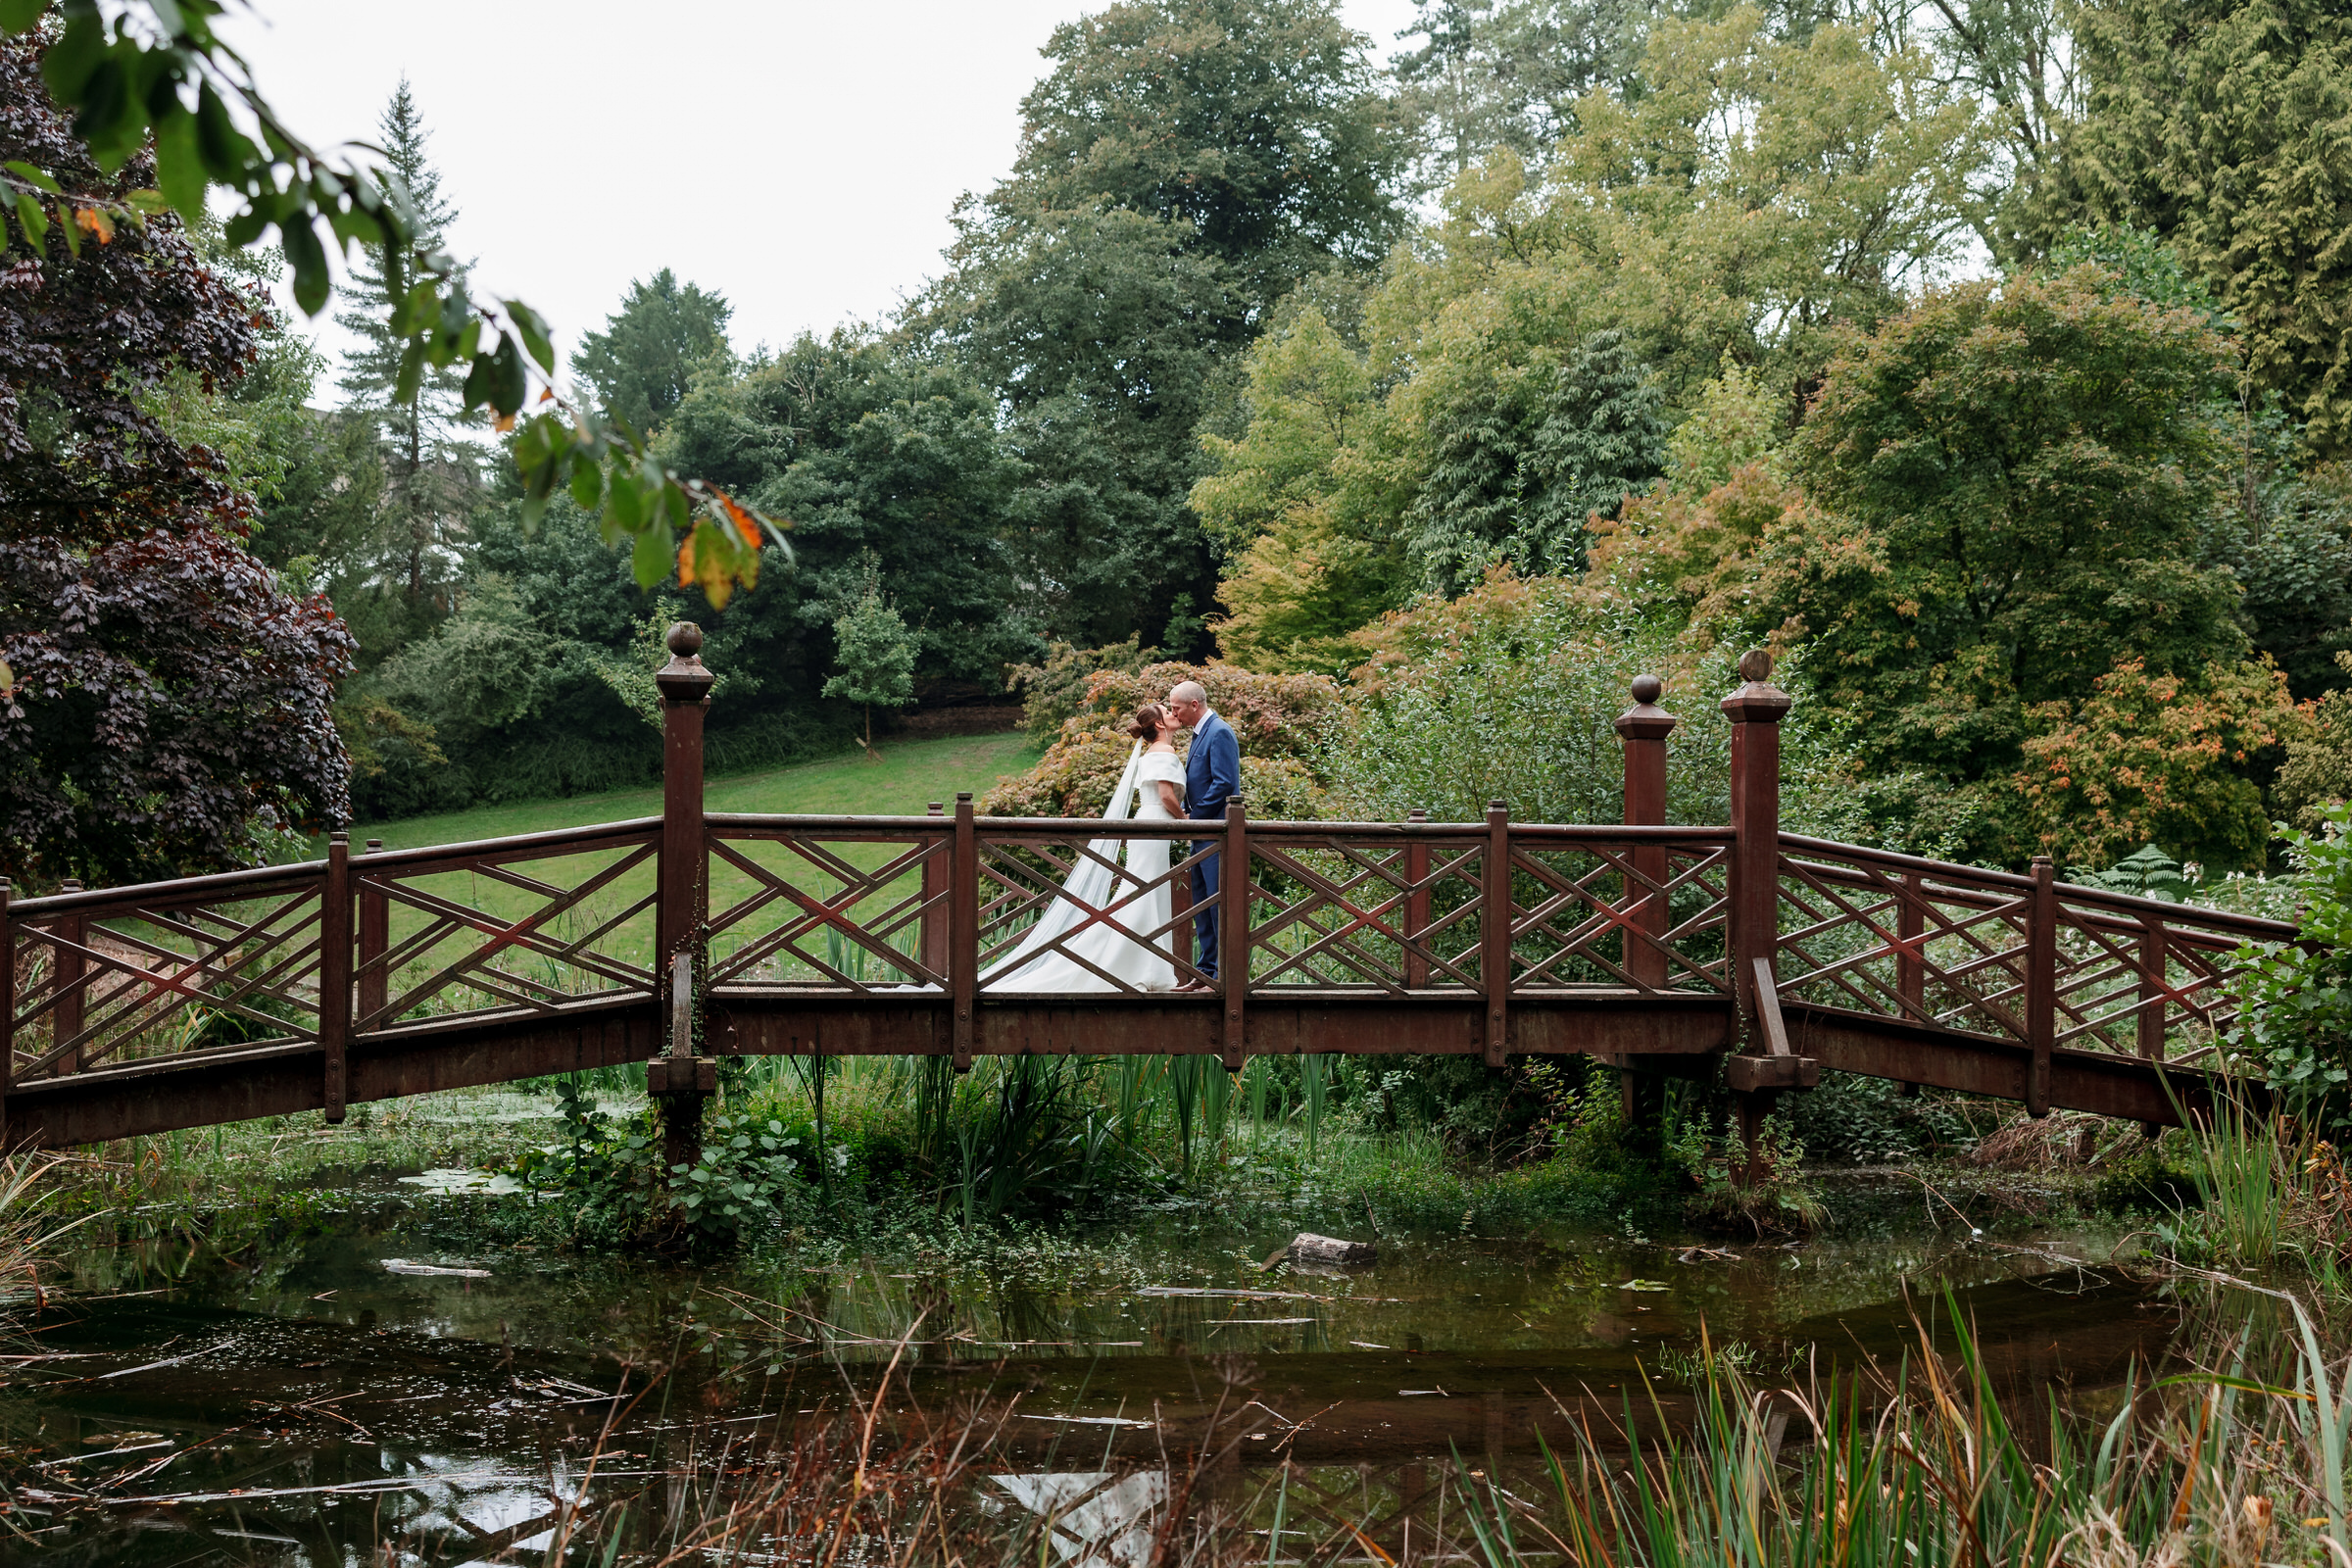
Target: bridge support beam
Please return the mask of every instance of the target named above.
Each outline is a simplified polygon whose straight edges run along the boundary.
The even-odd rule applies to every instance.
[[[698,659],[704,636],[695,623],[682,621],[671,626],[665,640],[672,659],[654,676],[662,701],[664,788],[657,916],[657,970],[670,990],[663,1012],[665,1049],[662,1057],[648,1064],[648,1092],[662,1108],[665,1165],[693,1164],[699,1159],[703,1111],[715,1086],[715,1063],[696,1053],[699,997],[707,976],[708,892],[704,801],[704,725],[715,677]]]
[[[1667,820],[1667,741],[1680,719],[1655,704],[1665,688],[1657,675],[1642,674],[1632,680],[1630,693],[1635,706],[1613,722],[1623,744],[1623,818],[1629,826],[1664,826]],[[1626,975],[1639,986],[1663,989],[1669,980],[1669,956],[1662,940],[1671,929],[1670,898],[1657,891],[1668,879],[1668,854],[1664,845],[1640,845],[1628,854],[1636,875],[1625,880],[1624,899],[1627,914],[1621,957]],[[1664,1108],[1663,1085],[1654,1075],[1642,1073],[1620,1055],[1621,1117],[1627,1124],[1652,1128],[1661,1122]]]
[[[1735,838],[1730,884],[1730,943],[1734,982],[1741,1013],[1743,1055],[1788,1057],[1786,1031],[1781,1027],[1775,979],[1779,945],[1780,892],[1780,722],[1793,704],[1789,695],[1769,683],[1772,656],[1760,648],[1743,655],[1739,665],[1743,684],[1720,704],[1732,725],[1730,816]],[[1750,1184],[1766,1175],[1756,1152],[1758,1136],[1779,1091],[1751,1072],[1732,1074],[1736,1121],[1747,1155],[1741,1180]],[[1778,1079],[1788,1069],[1766,1075]]]

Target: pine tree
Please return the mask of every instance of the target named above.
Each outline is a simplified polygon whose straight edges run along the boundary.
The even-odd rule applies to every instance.
[[[357,339],[338,383],[353,411],[375,421],[384,450],[384,575],[396,579],[412,610],[422,609],[443,544],[462,529],[463,512],[478,482],[477,450],[456,433],[473,420],[463,416],[463,366],[425,369],[414,402],[395,399],[404,345],[390,325],[394,309],[377,252],[370,247],[352,266],[348,294],[353,306],[336,314],[334,321]],[[417,239],[427,249],[443,249],[458,214],[441,194],[441,175],[426,156],[428,133],[407,79],[403,75],[378,123],[389,164],[405,180],[418,219]]]

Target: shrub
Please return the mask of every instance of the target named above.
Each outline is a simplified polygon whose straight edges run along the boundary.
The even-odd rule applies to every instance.
[[[1342,696],[1335,682],[1319,675],[1262,675],[1216,662],[1203,665],[1171,662],[1125,668],[1103,663],[1086,675],[1083,697],[1047,753],[1027,773],[1003,781],[978,803],[982,814],[1099,816],[1134,744],[1125,730],[1137,706],[1161,700],[1180,681],[1197,680],[1205,687],[1211,708],[1235,729],[1243,756],[1243,791],[1253,816],[1319,815],[1320,793],[1310,762],[1334,725]]]
[[[2289,1109],[2336,1126],[2346,1122],[2345,1086],[2352,1078],[2352,843],[2347,840],[2352,805],[2339,804],[2322,808],[2323,834],[2289,833],[2289,853],[2306,896],[2301,920],[2302,944],[2249,945],[2236,956],[2249,965],[2236,984],[2242,1010],[2230,1039],[2234,1054],[2260,1072]]]

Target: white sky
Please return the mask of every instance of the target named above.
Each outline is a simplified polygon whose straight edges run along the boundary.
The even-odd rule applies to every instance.
[[[555,324],[566,355],[580,332],[600,327],[629,281],[664,267],[730,299],[738,349],[887,314],[940,270],[953,201],[964,190],[984,191],[1010,168],[1019,129],[1018,102],[1046,68],[1038,52],[1055,24],[1101,8],[1102,0],[879,0],[822,6],[802,0],[674,0],[661,8],[600,0],[411,0],[376,6],[342,0],[255,0],[252,15],[231,14],[225,30],[285,121],[316,146],[374,136],[376,120],[401,74],[407,74],[429,130],[445,195],[460,211],[454,246],[488,292],[522,296]],[[1384,63],[1416,11],[1412,0],[1343,0],[1343,11]],[[311,328],[331,357],[342,337],[322,316]],[[318,398],[335,401],[330,372]]]

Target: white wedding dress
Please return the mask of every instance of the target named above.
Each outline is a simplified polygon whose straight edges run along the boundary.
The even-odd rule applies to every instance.
[[[1048,993],[1113,992],[1124,986],[1147,991],[1170,991],[1176,984],[1170,945],[1170,890],[1165,881],[1173,840],[1102,838],[1095,840],[1062,884],[1062,892],[1012,953],[979,975],[981,989],[996,992]],[[1131,819],[1139,821],[1170,820],[1156,785],[1162,781],[1184,787],[1184,763],[1171,754],[1146,752],[1139,741],[1102,816],[1106,823]],[[1077,929],[1089,919],[1089,910],[1109,910],[1108,917]],[[1124,863],[1124,877],[1113,871],[1111,863]]]

